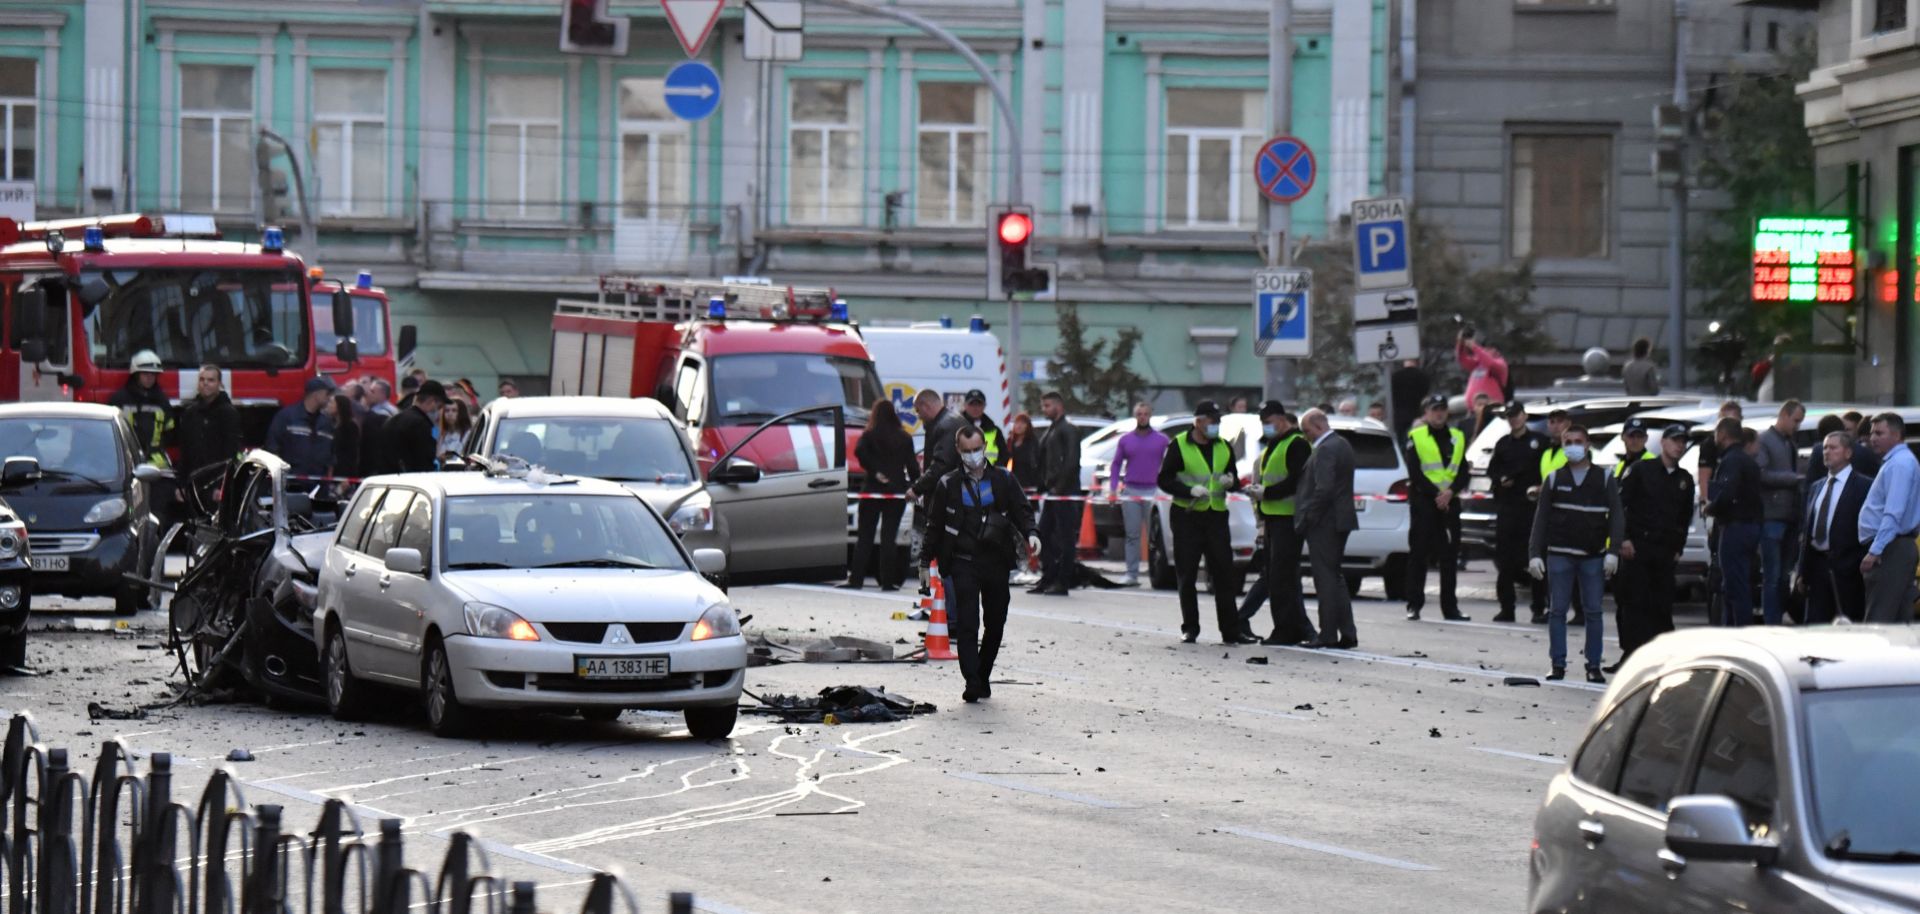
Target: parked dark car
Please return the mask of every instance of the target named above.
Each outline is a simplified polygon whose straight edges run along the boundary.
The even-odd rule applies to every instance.
[[[135,473],[140,463],[131,430],[118,411],[105,405],[65,403],[0,404],[0,492],[29,528],[34,593],[77,597],[113,597],[117,614],[130,615],[149,604],[150,588],[141,581],[149,570],[160,533],[152,504],[156,487],[163,484],[153,469]]]

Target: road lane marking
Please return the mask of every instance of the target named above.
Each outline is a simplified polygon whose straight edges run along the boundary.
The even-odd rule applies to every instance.
[[[1566,760],[1547,755],[1521,752],[1485,747],[1470,747],[1477,751],[1517,759],[1542,763],[1558,767],[1565,764]]]
[[[1437,867],[1382,856],[1304,839],[1230,826],[1221,826],[1218,831],[1239,836],[1283,845],[1409,871],[1438,871]]]
[[[1316,719],[1308,716],[1270,710],[1242,705],[1227,705],[1229,710],[1238,711],[1263,716],[1282,719],[1301,721],[1312,721]]]
[[[1128,805],[1085,795],[1033,786],[989,775],[970,772],[946,772],[949,776],[1015,791],[1029,793],[1103,809],[1122,809],[1133,808]]]

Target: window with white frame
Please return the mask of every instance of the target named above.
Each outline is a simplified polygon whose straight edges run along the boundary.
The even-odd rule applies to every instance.
[[[666,103],[664,78],[626,78],[619,82],[620,148],[620,212],[623,219],[678,220],[688,215],[691,190],[689,138],[686,123],[673,115]]]
[[[1257,187],[1252,175],[1252,160],[1263,144],[1265,90],[1195,89],[1170,89],[1166,92],[1165,225],[1176,228],[1232,228],[1252,226],[1257,218]]]
[[[485,212],[489,218],[545,220],[559,219],[562,180],[561,119],[564,87],[560,76],[529,74],[495,74],[485,81]]]
[[[387,121],[388,101],[387,72],[380,69],[322,69],[313,71],[313,141],[319,212],[329,216],[376,216],[388,213],[388,142]]]
[[[862,221],[862,161],[863,83],[856,81],[797,79],[790,82],[788,198],[789,222],[831,225],[856,225]]]
[[[212,211],[244,211],[252,208],[255,195],[254,132],[254,69],[249,66],[206,65],[192,64],[180,66],[179,113],[180,120],[179,203],[185,209]]]
[[[1869,5],[1868,35],[1902,30],[1908,26],[1908,0],[1865,0]]]
[[[1512,136],[1512,162],[1509,200],[1512,256],[1557,259],[1604,259],[1610,256],[1613,138],[1607,134],[1528,134]]]
[[[919,84],[918,171],[916,190],[916,217],[919,225],[977,225],[984,219],[984,197],[990,177],[988,165],[988,105],[986,87],[969,83],[929,82]]]
[[[37,63],[34,59],[0,57],[0,180],[32,181],[35,175],[37,144]]]

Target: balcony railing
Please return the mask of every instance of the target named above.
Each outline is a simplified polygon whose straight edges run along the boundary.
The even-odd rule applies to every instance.
[[[528,207],[526,218],[503,218],[476,204],[425,200],[416,256],[422,273],[588,277],[607,272],[679,273],[706,265],[720,246],[732,244],[743,231],[739,206],[659,206],[643,212],[591,203]]]

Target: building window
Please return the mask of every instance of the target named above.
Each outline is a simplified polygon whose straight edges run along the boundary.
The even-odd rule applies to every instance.
[[[1169,89],[1166,94],[1166,200],[1165,221],[1168,227],[1227,228],[1252,226],[1257,218],[1257,187],[1249,169],[1263,142],[1265,92],[1205,89]]]
[[[485,214],[490,218],[544,220],[560,219],[560,195],[562,183],[561,122],[559,115],[563,107],[562,77],[555,76],[512,74],[491,76],[486,80],[485,122]]]
[[[252,207],[254,198],[253,116],[254,70],[245,66],[186,65],[180,66],[180,203],[183,208],[211,211],[243,211]]]
[[[1871,33],[1881,33],[1905,29],[1908,24],[1908,0],[1866,0],[1872,4],[1872,13]]]
[[[988,94],[983,86],[966,83],[923,83],[918,86],[919,102],[917,205],[917,222],[922,225],[977,225],[983,223],[983,197],[991,174],[987,165],[988,136]]]
[[[676,220],[687,215],[691,193],[689,144],[686,123],[676,118],[666,106],[664,78],[620,80],[620,212],[623,219]]]
[[[1610,256],[1613,139],[1606,135],[1521,135],[1513,138],[1510,208],[1513,256],[1553,259],[1603,259]]]
[[[26,58],[0,58],[0,180],[29,181],[35,178],[37,140],[37,61]]]
[[[860,142],[863,115],[862,82],[794,79],[790,84],[788,201],[789,221],[825,225],[850,225],[862,222],[862,148]]]
[[[382,215],[388,212],[387,77],[383,70],[316,70],[313,74],[313,136],[320,213],[327,216]]]

